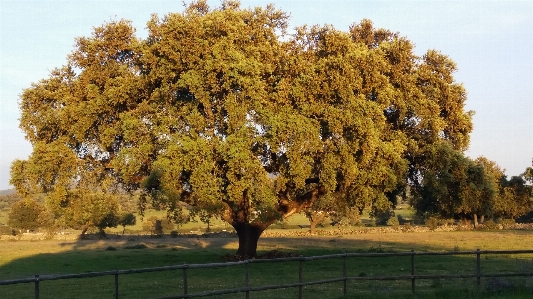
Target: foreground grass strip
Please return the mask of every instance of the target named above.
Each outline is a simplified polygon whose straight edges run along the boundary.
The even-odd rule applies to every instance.
[[[118,289],[118,275],[156,272],[174,270],[183,270],[183,295],[160,297],[158,298],[185,298],[202,297],[243,292],[251,292],[299,287],[300,292],[303,286],[326,284],[351,280],[359,281],[408,280],[413,280],[413,293],[414,291],[414,280],[472,278],[476,278],[479,287],[481,278],[490,277],[499,277],[501,273],[484,274],[480,272],[479,264],[481,254],[517,254],[521,253],[530,254],[533,250],[501,251],[478,251],[452,252],[442,252],[438,253],[432,252],[388,253],[355,253],[333,254],[321,256],[286,258],[282,258],[271,260],[251,260],[234,262],[201,264],[190,264],[137,269],[107,271],[61,275],[47,275],[24,279],[0,281],[0,285],[7,285],[33,282],[38,283],[46,281],[79,278],[88,278],[115,275],[115,289]],[[389,257],[416,256],[471,255],[476,254],[477,260],[477,273],[461,274],[421,274],[413,275],[415,269],[411,269],[411,275],[380,276],[368,277],[364,276],[354,277],[347,276],[347,258],[354,259],[368,257],[379,259]],[[208,269],[227,268],[242,265],[246,265],[246,287],[230,288],[226,286],[221,289],[210,291],[203,290],[193,293],[188,293],[188,279],[185,271],[191,269]],[[259,263],[268,265],[276,263],[295,262],[299,262],[298,282],[277,284],[267,283],[260,286],[250,286],[248,278],[248,264]],[[344,273],[337,273],[334,278],[303,281],[303,263],[311,261],[327,261],[342,258]],[[526,273],[507,273],[501,274],[502,277],[531,276],[532,272]],[[324,268],[315,268],[310,273],[324,272]],[[109,290],[105,286],[102,290]]]
[[[219,263],[225,255],[234,253],[237,245],[235,240],[230,238],[210,239],[181,238],[156,240],[135,238],[135,240],[49,241],[0,241],[0,280],[19,278],[31,278],[34,274],[47,275],[107,271],[118,269],[138,269],[173,265]],[[410,274],[410,250],[423,251],[450,251],[457,247],[464,251],[483,249],[526,250],[533,244],[533,233],[529,231],[499,231],[495,232],[472,232],[372,234],[325,237],[308,237],[264,238],[260,240],[259,252],[278,250],[306,256],[341,254],[345,252],[372,254],[379,252],[408,254],[401,257],[390,256],[381,258],[370,256],[347,259],[347,277],[401,276]],[[519,298],[532,298],[530,291],[533,285],[532,277],[512,278],[482,278],[481,292],[486,297],[476,297],[471,294],[477,293],[476,278],[416,280],[416,291],[420,298],[507,298],[489,295],[495,293],[515,295]],[[183,294],[182,269],[157,272],[128,274],[119,276],[120,298],[153,298]],[[109,276],[84,279],[45,281],[40,283],[42,298],[113,298],[114,276]],[[206,292],[229,288],[233,289],[245,286],[244,264],[231,267],[220,267],[216,269],[187,269],[189,293]],[[476,273],[476,257],[471,255],[435,255],[431,256],[415,256],[416,275],[443,275],[449,273],[469,274]],[[298,283],[299,261],[285,261],[272,264],[254,263],[249,264],[249,287]],[[411,281],[356,281],[347,282],[348,298],[411,298]],[[507,272],[523,272],[533,269],[532,254],[517,255],[509,254],[481,256],[481,273]],[[342,258],[327,260],[307,260],[303,266],[303,281],[324,280],[342,277]],[[302,286],[304,298],[342,298],[343,281],[315,286]],[[1,298],[33,298],[33,285],[0,286]],[[288,289],[250,292],[250,298],[298,298],[298,287]],[[124,247],[143,243],[144,249],[124,249]],[[432,297],[451,290],[453,296]],[[218,295],[216,298],[234,298],[242,295]],[[118,250],[106,250],[110,245]]]

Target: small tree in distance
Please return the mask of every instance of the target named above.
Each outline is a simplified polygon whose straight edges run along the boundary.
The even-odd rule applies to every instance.
[[[8,215],[8,220],[7,224],[13,228],[17,229],[21,231],[31,230],[35,230],[45,225],[50,224],[44,221],[49,221],[48,212],[44,205],[32,199],[24,199],[19,201],[12,205],[11,210]]]
[[[126,226],[132,226],[136,224],[136,216],[132,213],[123,213],[120,217],[118,221],[118,224],[123,227],[122,235],[124,235]]]

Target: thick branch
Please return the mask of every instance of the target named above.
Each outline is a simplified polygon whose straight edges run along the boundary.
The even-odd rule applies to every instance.
[[[321,196],[325,194],[325,188],[322,186],[318,186],[310,191],[302,195],[297,196],[292,200],[288,197],[289,193],[288,190],[278,193],[279,198],[278,203],[278,211],[283,215],[283,219],[300,212],[313,205],[314,202]]]

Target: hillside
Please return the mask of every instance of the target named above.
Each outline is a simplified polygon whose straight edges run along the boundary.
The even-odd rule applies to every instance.
[[[16,192],[16,191],[13,187],[12,189],[2,190],[0,190],[0,196],[15,194]]]

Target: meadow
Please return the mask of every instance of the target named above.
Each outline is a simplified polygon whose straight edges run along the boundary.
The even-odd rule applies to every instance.
[[[56,240],[28,241],[0,240],[0,280],[28,277],[35,275],[60,274],[185,264],[223,262],[225,256],[235,253],[238,243],[236,238],[144,238],[125,236],[117,239],[60,241]],[[389,233],[366,233],[354,235],[289,237],[280,238],[264,237],[259,241],[258,254],[278,251],[295,255],[311,256],[347,252],[382,252],[429,251],[500,250],[531,249],[533,231],[454,231],[450,232]],[[475,285],[475,279],[431,280],[417,281],[417,298],[532,298],[533,279],[528,277],[519,279],[484,279],[479,293]],[[120,276],[120,298],[155,298],[180,294],[182,285],[181,271],[169,271],[126,275]],[[41,298],[113,298],[113,276],[41,282]],[[188,270],[189,293],[227,288],[235,288],[244,286],[244,268],[240,266]],[[348,258],[348,276],[409,275],[410,257],[383,257],[379,258]],[[348,282],[348,298],[412,298],[409,281]],[[259,263],[250,265],[250,281],[252,286],[298,282],[298,262],[285,262],[280,263]],[[416,258],[417,274],[475,273],[475,256],[428,256]],[[492,255],[483,257],[482,272],[529,271],[533,266],[533,255]],[[342,261],[338,259],[306,262],[304,266],[304,281],[341,277]],[[324,285],[304,287],[304,298],[342,298],[342,282]],[[1,298],[33,298],[33,284],[0,286]],[[297,298],[297,287],[291,289],[253,292],[250,298]],[[244,298],[244,294],[232,294],[213,298]]]

